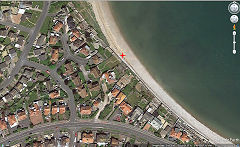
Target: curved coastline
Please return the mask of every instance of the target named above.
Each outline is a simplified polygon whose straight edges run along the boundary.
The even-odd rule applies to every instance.
[[[233,144],[230,141],[222,137],[216,133],[214,132],[197,120],[181,106],[155,81],[150,74],[137,58],[123,37],[115,21],[110,9],[108,2],[101,2],[93,1],[95,2],[91,2],[97,20],[100,26],[110,45],[110,46],[116,54],[121,54],[122,52],[127,55],[124,59],[123,61],[129,65],[147,86],[157,97],[157,98],[168,106],[170,110],[183,120],[188,123],[188,125],[195,129],[198,132],[208,139],[211,143],[216,144]]]

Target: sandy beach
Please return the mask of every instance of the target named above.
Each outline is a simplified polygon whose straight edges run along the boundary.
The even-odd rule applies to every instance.
[[[209,139],[210,142],[214,144],[232,144],[231,142],[212,131],[207,127],[197,120],[189,113],[182,107],[165,91],[163,89],[152,77],[146,69],[141,63],[132,51],[128,44],[127,43],[124,39],[112,15],[108,2],[104,2],[94,1],[95,2],[91,2],[97,20],[111,47],[115,53],[120,55],[122,52],[126,55],[123,60],[125,62],[130,66],[152,92],[156,95],[158,99],[170,108],[172,112],[173,112],[187,123],[202,135]]]

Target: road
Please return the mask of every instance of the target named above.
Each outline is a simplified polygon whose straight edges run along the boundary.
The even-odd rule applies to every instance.
[[[33,32],[33,28],[28,28],[18,24],[15,24],[11,22],[7,21],[2,21],[1,19],[0,24],[11,27],[18,29],[18,30],[26,32],[30,34]]]
[[[70,130],[91,129],[98,129],[103,128],[109,130],[107,131],[123,134],[127,136],[131,136],[133,135],[140,140],[145,140],[153,144],[173,144],[173,143],[164,139],[159,138],[148,132],[144,130],[137,128],[133,126],[121,123],[96,120],[78,120],[80,121],[72,122],[66,121],[51,123],[47,123],[33,127],[33,128],[25,130],[22,131],[8,136],[0,140],[0,144],[5,144],[11,141],[17,140],[21,140],[28,136],[31,136],[31,134],[35,134],[51,130],[53,130],[61,128],[69,128]],[[71,131],[71,134],[74,135],[74,131]]]
[[[0,90],[6,88],[14,79],[14,78],[19,72],[22,66],[29,66],[44,71],[48,70],[50,75],[63,90],[67,93],[69,100],[68,106],[69,106],[71,114],[70,113],[70,118],[68,121],[64,121],[52,123],[45,123],[23,131],[9,135],[4,138],[0,139],[0,143],[7,143],[10,141],[18,140],[31,135],[32,134],[43,132],[47,130],[53,130],[57,128],[70,128],[71,140],[70,146],[72,146],[75,136],[76,130],[87,128],[99,129],[100,128],[108,129],[110,131],[116,131],[121,133],[125,135],[131,136],[133,135],[139,138],[150,142],[154,144],[161,144],[172,143],[164,139],[159,138],[152,134],[148,132],[127,124],[114,122],[101,121],[96,119],[94,120],[78,120],[76,109],[74,97],[72,90],[65,84],[62,78],[58,75],[57,70],[66,60],[70,59],[77,63],[81,68],[85,74],[83,75],[87,76],[87,72],[85,71],[84,67],[87,63],[89,61],[78,56],[73,55],[69,49],[68,40],[68,36],[65,29],[63,34],[61,37],[61,41],[63,45],[64,54],[63,59],[57,64],[55,69],[51,69],[47,66],[34,62],[28,60],[27,57],[40,30],[46,17],[48,14],[48,10],[50,5],[50,1],[44,1],[42,12],[34,28],[29,29],[19,25],[8,22],[4,22],[0,21],[0,24],[9,25],[7,26],[15,27],[20,30],[27,32],[29,32],[29,38],[27,41],[26,45],[25,45],[18,61],[10,74],[10,78],[5,80],[0,86]],[[103,45],[105,43],[101,40],[100,40]]]
[[[14,76],[19,73],[20,70],[22,66],[27,59],[28,54],[31,49],[36,38],[45,19],[47,15],[48,10],[51,2],[45,1],[43,6],[43,10],[41,14],[39,19],[38,20],[34,29],[33,33],[29,34],[30,35],[26,45],[24,46],[23,51],[19,59],[9,76],[11,77],[7,79],[2,82],[0,86],[0,89],[5,89],[9,84],[15,77]]]

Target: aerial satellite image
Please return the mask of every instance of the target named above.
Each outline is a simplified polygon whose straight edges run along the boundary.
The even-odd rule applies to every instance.
[[[98,1],[0,1],[0,146],[5,147],[130,147],[201,146],[240,147],[240,48],[238,35],[240,4],[236,1]]]

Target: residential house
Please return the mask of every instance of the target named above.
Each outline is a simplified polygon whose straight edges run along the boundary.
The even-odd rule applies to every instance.
[[[12,48],[10,49],[9,50],[9,55],[12,59],[13,58],[17,56],[16,50]]]
[[[109,135],[105,133],[97,133],[96,136],[96,142],[97,142],[99,146],[104,145],[106,145],[108,141],[109,137]]]
[[[17,37],[16,33],[14,31],[10,30],[8,33],[8,36],[12,42],[15,41],[15,40]]]
[[[25,110],[22,110],[17,113],[18,119],[18,121],[22,121],[26,119],[27,119],[27,114],[26,116]]]
[[[88,56],[90,51],[90,47],[86,44],[84,45],[82,45],[84,46],[80,48],[80,53],[81,53],[86,56]]]
[[[90,68],[90,73],[94,75],[95,78],[99,78],[101,73],[97,66]]]
[[[43,50],[42,48],[35,48],[33,51],[34,55],[37,56],[41,55],[41,54]]]
[[[78,51],[76,50],[81,47],[84,43],[84,40],[82,39],[75,39],[77,40],[73,41],[73,46],[75,47],[74,51]]]
[[[136,107],[132,113],[130,119],[132,121],[140,120],[144,112],[143,111],[140,107]]]
[[[66,75],[70,75],[74,72],[73,67],[71,61],[67,61],[64,66],[65,66],[65,71],[67,71],[63,74]]]
[[[58,61],[59,55],[59,49],[55,49],[57,48],[53,49],[52,48],[52,52],[50,61],[54,64]]]
[[[71,30],[73,35],[78,38],[82,37],[81,36],[81,34],[76,28]]]
[[[18,82],[15,87],[18,92],[21,92],[24,88],[22,83]]]
[[[53,105],[52,108],[52,115],[54,115],[58,113],[59,111],[59,109],[57,105]]]
[[[127,116],[132,112],[132,107],[124,101],[119,105],[119,106],[121,110],[122,110],[124,115]]]
[[[34,106],[29,109],[29,112],[30,120],[34,126],[35,125],[36,125],[40,123],[43,123],[42,113],[39,107],[35,102],[34,105]]]
[[[38,57],[40,61],[43,61],[47,59],[46,53],[43,53],[38,56]]]
[[[156,117],[150,122],[152,123],[150,123],[153,128],[157,130],[159,130],[162,126],[163,125],[161,121],[157,118]]]
[[[101,62],[101,60],[96,54],[94,55],[93,55],[91,59],[92,59],[93,63],[97,65]]]
[[[75,84],[77,88],[78,87],[82,85],[80,77],[79,77],[77,72],[73,74],[72,75],[71,77],[74,84],[74,86]]]
[[[60,97],[60,92],[58,90],[54,90],[50,92],[49,96],[52,100],[53,99]]]
[[[83,115],[90,115],[92,111],[92,110],[91,106],[81,106],[80,109],[80,114]]]
[[[114,147],[119,146],[119,140],[117,138],[111,137],[111,139],[110,143],[111,147]]]
[[[77,91],[81,98],[84,98],[88,96],[88,94],[84,85],[77,87]]]
[[[82,142],[87,144],[92,143],[94,142],[94,138],[93,133],[89,132],[90,133],[84,132],[83,131],[82,135],[81,139],[82,137]]]
[[[45,106],[44,107],[44,115],[47,116],[50,114],[50,107],[51,106],[47,105]]]
[[[98,81],[93,81],[95,82],[89,81],[87,81],[87,85],[89,89],[90,92],[95,91],[99,91],[100,90],[100,86]]]
[[[101,78],[104,79],[106,79],[106,82],[110,84],[112,84],[116,82],[115,75],[115,73],[113,72],[108,71],[104,73],[103,74]]]
[[[66,111],[66,106],[64,105],[60,105],[59,108],[59,114],[64,114]]]
[[[59,32],[62,27],[63,27],[63,23],[61,21],[57,21],[57,22],[53,28],[54,31]]]
[[[49,45],[55,45],[57,43],[58,39],[58,37],[56,36],[50,36],[49,41]]]
[[[140,118],[140,123],[143,124],[145,124],[147,122],[151,122],[153,120],[154,116],[148,112],[145,112],[141,119]]]
[[[40,35],[37,40],[36,43],[36,47],[39,48],[44,45],[46,40],[46,36],[44,35]]]
[[[75,24],[72,16],[69,16],[67,19],[67,24],[70,30],[75,28]]]
[[[130,83],[132,78],[133,78],[133,75],[130,75],[126,74],[122,77],[121,78],[117,83],[118,86],[122,89],[123,88]]]
[[[0,119],[0,127],[1,131],[8,129],[7,128],[7,124],[5,120],[4,119]]]
[[[6,38],[8,33],[7,29],[0,29],[0,37],[5,38]]]
[[[117,105],[121,104],[126,97],[126,95],[122,92],[120,92],[117,96],[116,98],[115,105]]]
[[[25,39],[25,37],[21,35],[18,35],[17,39],[18,37],[18,39],[15,45],[16,48],[20,48],[24,45]]]
[[[7,119],[9,124],[11,128],[16,127],[18,124],[15,114],[12,114],[8,115]]]

